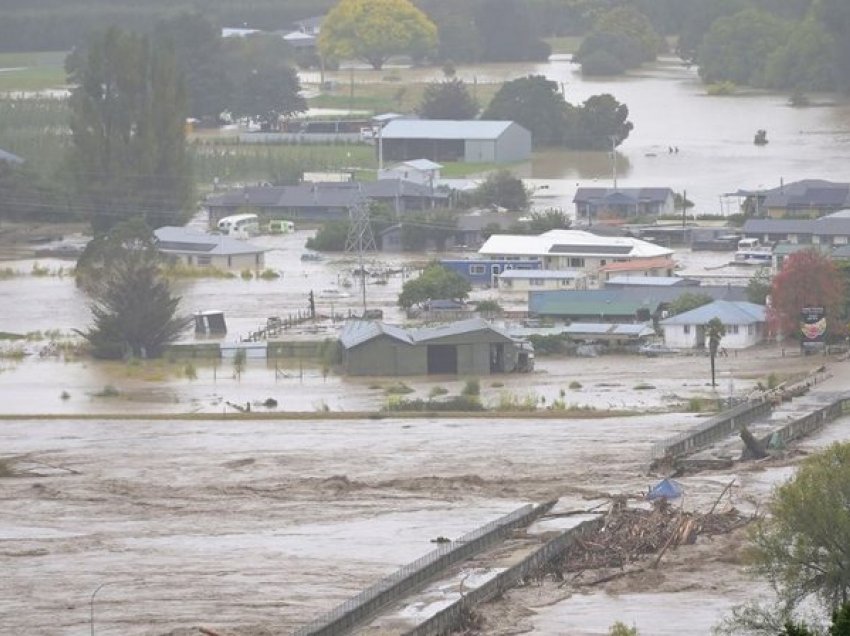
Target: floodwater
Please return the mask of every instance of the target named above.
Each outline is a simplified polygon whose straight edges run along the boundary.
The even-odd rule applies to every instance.
[[[743,89],[733,96],[708,96],[695,67],[687,67],[676,57],[668,57],[618,78],[584,78],[568,55],[554,55],[547,63],[507,64],[458,67],[456,75],[470,85],[501,82],[531,74],[542,75],[560,84],[569,103],[580,104],[594,94],[609,93],[628,106],[634,129],[627,140],[617,149],[617,185],[635,187],[670,187],[694,201],[696,214],[736,213],[734,202],[721,205],[721,195],[743,189],[767,189],[804,178],[847,181],[846,166],[850,160],[850,104],[843,97],[813,94],[811,107],[791,108],[786,95]],[[537,191],[536,207],[559,207],[572,212],[575,189],[581,186],[611,187],[614,173],[610,152],[545,151],[536,153],[531,162],[514,167],[518,175],[530,179],[531,186],[547,188]],[[398,70],[400,76],[423,82],[442,79],[439,68]],[[394,70],[379,72],[357,69],[354,82],[380,81]],[[766,129],[769,143],[760,147],[752,143],[758,129]],[[349,82],[349,71],[340,71],[336,76],[342,86]]]

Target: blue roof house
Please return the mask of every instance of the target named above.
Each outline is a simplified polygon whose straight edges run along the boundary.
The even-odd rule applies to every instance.
[[[764,306],[742,301],[717,300],[701,307],[661,320],[659,323],[663,330],[665,343],[669,348],[690,349],[698,349],[707,348],[707,323],[714,318],[718,318],[725,327],[726,333],[721,342],[721,347],[725,349],[743,349],[758,344],[764,340],[766,333],[766,311]]]

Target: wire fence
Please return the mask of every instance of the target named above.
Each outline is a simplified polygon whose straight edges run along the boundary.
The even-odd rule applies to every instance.
[[[447,567],[469,557],[500,538],[516,527],[524,525],[548,511],[554,505],[555,501],[536,506],[526,505],[455,540],[441,545],[431,552],[408,564],[296,631],[293,636],[328,636],[345,633],[354,625],[364,620],[388,603],[399,598]]]

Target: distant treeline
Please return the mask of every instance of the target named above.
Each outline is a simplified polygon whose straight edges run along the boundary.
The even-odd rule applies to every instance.
[[[68,50],[85,39],[92,32],[113,25],[139,32],[147,31],[159,20],[184,12],[198,12],[220,26],[247,27],[269,30],[287,28],[295,20],[323,14],[335,4],[335,0],[142,0],[0,0],[0,51]],[[552,37],[584,34],[592,28],[597,17],[610,9],[625,4],[622,0],[447,0],[414,0],[441,28],[442,51],[445,58],[460,62],[479,57],[482,52],[474,49],[490,45],[480,41],[481,36],[488,36],[480,24],[482,15],[489,15],[498,26],[503,24],[508,28],[499,39],[510,40],[503,35],[509,33],[516,39],[516,27],[528,26],[537,37]],[[632,0],[625,3],[634,6],[649,18],[659,33],[677,34],[689,15],[701,5],[701,0]],[[520,15],[520,25],[507,22],[518,7]]]
[[[147,32],[160,20],[188,12],[199,12],[220,26],[257,28],[267,30],[286,29],[296,20],[323,14],[335,4],[333,0],[10,0],[0,0],[0,51],[30,51],[69,50],[84,41],[92,32],[115,26],[138,32]]]

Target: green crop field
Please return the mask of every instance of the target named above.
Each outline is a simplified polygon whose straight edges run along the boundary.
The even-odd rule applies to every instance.
[[[66,77],[64,69],[65,52],[39,52],[37,53],[0,53],[0,92],[4,93],[21,91],[29,92],[60,88],[66,83]]]

